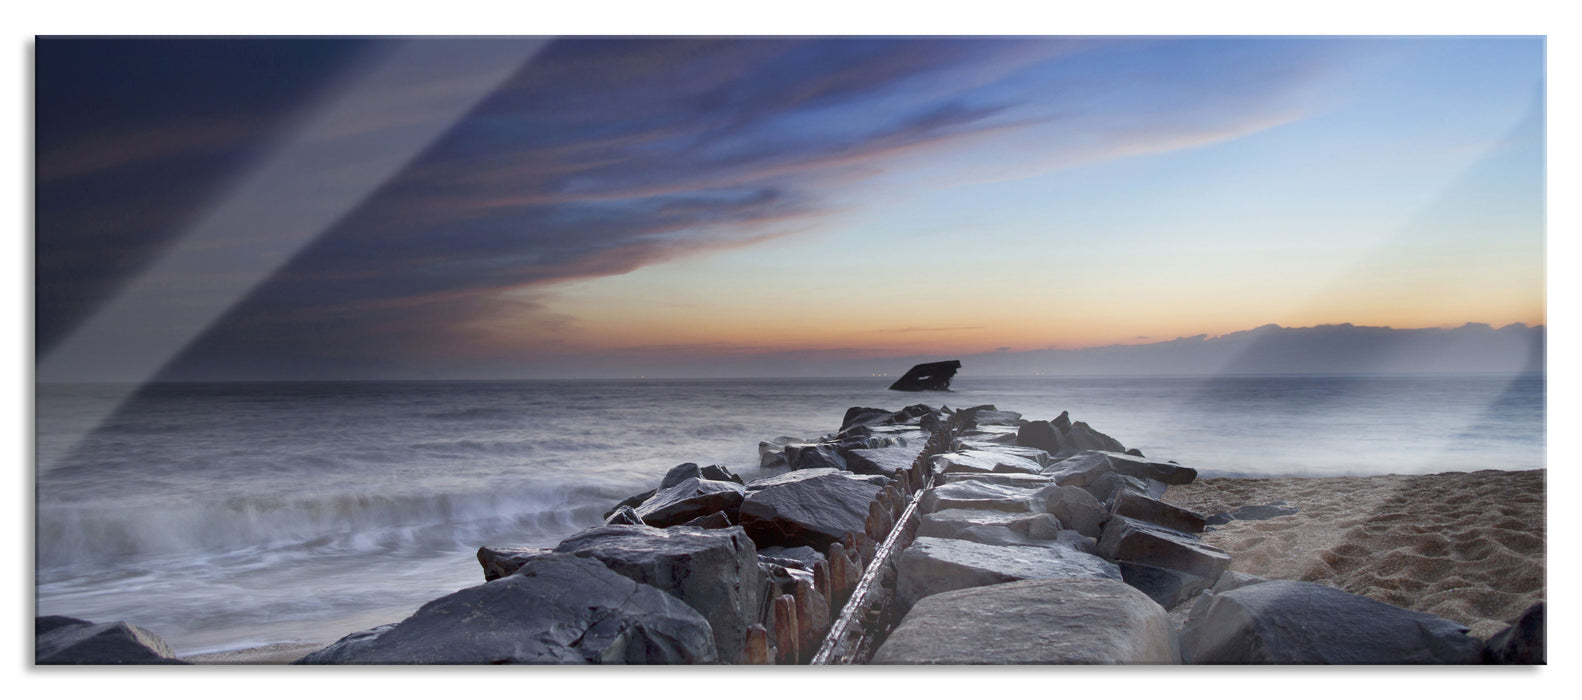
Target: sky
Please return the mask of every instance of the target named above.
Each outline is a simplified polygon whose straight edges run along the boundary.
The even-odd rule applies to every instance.
[[[820,364],[900,372],[885,359],[1150,343],[1261,327],[1342,324],[1415,328],[1545,323],[1545,44],[1542,38],[1041,38],[343,40],[339,39],[38,39],[35,60],[36,348],[39,380],[457,378],[710,375],[723,369],[774,376]]]

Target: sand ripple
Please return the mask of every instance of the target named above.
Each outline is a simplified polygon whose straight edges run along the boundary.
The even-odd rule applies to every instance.
[[[1202,479],[1186,486],[1171,486],[1164,500],[1206,514],[1282,500],[1300,509],[1299,514],[1262,521],[1237,521],[1205,534],[1203,539],[1232,553],[1234,569],[1262,577],[1315,581],[1398,606],[1434,614],[1469,626],[1473,634],[1485,638],[1499,631],[1532,604],[1545,599],[1546,524],[1544,471],[1486,471],[1409,476],[1254,479]]]

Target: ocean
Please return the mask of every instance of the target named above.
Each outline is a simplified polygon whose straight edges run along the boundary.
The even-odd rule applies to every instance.
[[[888,392],[889,378],[856,379],[404,382],[159,384],[141,388],[100,426],[85,425],[83,417],[105,412],[128,388],[108,385],[39,385],[36,398],[36,614],[63,614],[99,622],[125,620],[161,635],[180,656],[284,642],[329,642],[347,633],[402,619],[428,600],[484,581],[474,553],[480,545],[548,546],[592,524],[617,500],[652,487],[669,468],[682,462],[725,465],[748,479],[759,475],[757,444],[778,436],[815,438],[836,431],[848,406],[896,408],[915,403],[960,407],[987,404],[1046,420],[1064,411],[1146,454],[1197,468],[1203,476],[1314,476],[1541,468],[1545,466],[1545,378],[1536,376],[990,378],[958,376],[950,393]]]

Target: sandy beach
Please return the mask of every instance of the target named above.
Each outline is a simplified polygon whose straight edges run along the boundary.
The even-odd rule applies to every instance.
[[[1165,501],[1206,514],[1282,501],[1299,509],[1297,514],[1260,521],[1234,521],[1204,534],[1204,541],[1231,552],[1232,569],[1261,577],[1313,581],[1402,607],[1432,614],[1467,625],[1475,636],[1486,638],[1502,630],[1528,607],[1546,598],[1546,550],[1545,469],[1515,472],[1486,470],[1432,475],[1261,479],[1209,478],[1169,489]]]

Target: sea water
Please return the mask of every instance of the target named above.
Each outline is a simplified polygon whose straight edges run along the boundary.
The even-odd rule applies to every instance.
[[[125,620],[161,635],[181,655],[284,642],[327,642],[353,631],[400,620],[428,600],[483,581],[474,553],[480,545],[549,546],[597,522],[616,501],[651,487],[677,463],[722,464],[749,478],[758,475],[758,442],[782,435],[813,438],[836,431],[848,406],[896,408],[918,402],[956,408],[985,404],[1047,420],[1064,411],[1152,457],[1174,459],[1209,476],[1311,476],[1540,468],[1545,466],[1545,383],[1543,376],[1323,377],[984,378],[959,376],[948,394],[888,392],[889,379],[158,384],[140,388],[99,426],[84,424],[127,394],[126,386],[42,385],[37,388],[36,612],[103,621]]]

